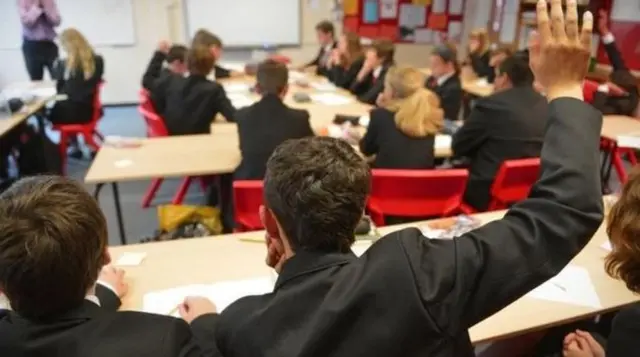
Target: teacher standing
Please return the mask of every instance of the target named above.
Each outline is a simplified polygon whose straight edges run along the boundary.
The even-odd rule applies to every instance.
[[[53,78],[53,67],[54,63],[58,57],[58,47],[54,41],[56,35],[55,28],[60,24],[61,20],[60,15],[55,0],[17,0],[20,18],[22,24],[23,42],[22,49],[25,61],[25,64],[31,80],[42,80],[44,75],[44,68],[47,68],[51,77]]]

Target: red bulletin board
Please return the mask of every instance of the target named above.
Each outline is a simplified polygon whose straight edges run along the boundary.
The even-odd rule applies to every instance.
[[[380,38],[386,38],[395,42],[406,43],[438,43],[445,39],[459,42],[463,29],[463,17],[465,0],[343,0],[343,25],[344,29],[358,34],[362,37],[373,39]]]

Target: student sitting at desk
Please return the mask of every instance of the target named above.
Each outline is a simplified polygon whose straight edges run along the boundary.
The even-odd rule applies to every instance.
[[[328,63],[331,57],[332,51],[337,47],[337,43],[335,40],[335,30],[333,25],[329,20],[325,20],[318,23],[315,28],[318,42],[321,46],[317,55],[312,61],[304,65],[301,69],[304,69],[310,67],[315,66],[317,75],[328,76],[329,72]]]
[[[282,100],[288,91],[288,70],[285,65],[272,60],[267,60],[258,66],[257,73],[257,91],[262,97],[259,101],[252,105],[238,110],[235,116],[238,128],[239,141],[242,160],[235,172],[234,179],[247,180],[260,180],[264,177],[267,161],[277,146],[286,140],[315,135],[309,123],[309,113],[305,110],[293,109],[288,107]]]
[[[158,93],[158,97],[155,103],[157,111],[162,115],[170,135],[181,135],[202,134],[210,132],[210,125],[218,113],[222,114],[227,121],[234,121],[235,115],[235,109],[226,94],[224,89],[219,83],[207,80],[207,75],[212,71],[214,64],[214,58],[209,49],[201,46],[190,49],[187,56],[187,62],[189,73],[188,77],[178,74],[171,74],[166,85],[162,87],[162,92]]]
[[[502,162],[506,160],[540,156],[548,112],[547,101],[533,87],[534,77],[527,60],[520,55],[513,55],[504,61],[496,71],[495,92],[490,96],[479,99],[473,109],[470,116],[453,136],[452,149],[454,156],[460,158],[464,157],[470,160],[470,175],[465,194],[464,201],[478,210],[485,210],[489,204],[491,183]]]
[[[473,71],[478,78],[486,78],[491,76],[492,69],[490,65],[490,58],[491,54],[490,49],[490,41],[486,29],[476,29],[470,33],[468,48],[468,58],[465,64],[470,66]]]
[[[78,30],[70,28],[62,32],[60,39],[62,47],[67,55],[66,59],[59,61],[56,65],[57,92],[66,96],[66,100],[57,100],[49,115],[49,120],[54,124],[82,124],[89,123],[94,117],[95,96],[97,95],[104,74],[104,62],[102,57],[96,54],[86,39]],[[77,137],[70,136],[70,156],[76,158],[82,158],[83,154],[79,147]]]
[[[152,101],[154,101],[158,94],[163,92],[162,86],[166,85],[169,81],[171,74],[185,75],[188,71],[186,63],[187,49],[184,45],[170,45],[167,41],[162,41],[155,52],[142,78],[142,87],[150,92]]]
[[[176,357],[218,356],[215,345],[202,339],[203,349],[199,347],[189,326],[183,321],[172,317],[133,312],[118,312],[119,299],[115,294],[122,295],[127,291],[122,272],[108,266],[111,259],[108,249],[107,223],[97,203],[80,183],[60,176],[37,176],[20,180],[0,196],[0,290],[8,298],[12,311],[0,310],[0,356],[58,356],[73,357],[138,356],[142,355]],[[102,288],[98,291],[95,282],[99,279],[106,279]]]
[[[441,106],[444,111],[444,116],[446,120],[453,121],[457,121],[462,102],[462,88],[459,76],[459,66],[457,62],[457,53],[454,45],[440,45],[435,48],[430,58],[430,66],[432,74],[426,81],[426,87],[436,93],[440,99]]]
[[[371,111],[369,124],[366,133],[360,142],[360,150],[365,156],[376,155],[373,167],[377,168],[400,169],[429,169],[434,167],[434,146],[435,136],[443,126],[443,112],[439,107],[439,101],[437,96],[423,86],[424,77],[421,72],[416,69],[407,67],[394,67],[389,70],[385,79],[385,88],[380,101],[382,106]]]
[[[212,33],[204,29],[199,29],[194,36],[191,47],[206,47],[210,49],[214,59],[214,65],[213,70],[209,73],[207,77],[212,80],[229,78],[230,77],[240,75],[240,73],[224,68],[217,64],[222,56],[223,50],[223,44],[220,38]]]
[[[609,83],[600,86],[594,96],[593,105],[605,114],[615,114],[620,115],[635,116],[635,111],[638,106],[639,98],[637,80],[627,66],[615,42],[615,39],[608,26],[608,16],[605,11],[601,11],[598,22],[598,26],[604,47],[612,67],[612,71]]]
[[[387,72],[394,64],[395,45],[389,40],[384,39],[374,41],[371,47],[366,51],[364,63],[352,84],[350,90],[361,102],[369,104],[376,104],[377,99],[384,89],[385,77]]]
[[[333,50],[328,62],[328,79],[337,86],[345,89],[349,89],[363,66],[365,60],[359,36],[355,33],[351,32],[345,32],[340,37],[337,48]]]
[[[578,41],[577,19],[569,19],[567,35],[562,17],[557,21],[555,14],[562,11],[560,0],[553,0],[553,33],[549,27],[546,2],[541,0],[538,15],[544,46],[533,60],[536,76],[548,90],[550,106],[540,178],[526,200],[514,206],[504,217],[454,239],[426,239],[418,228],[404,228],[378,240],[358,259],[350,249],[354,241],[354,229],[362,217],[370,187],[370,170],[359,154],[343,140],[321,137],[290,140],[278,147],[268,162],[264,183],[265,206],[259,211],[266,229],[267,263],[279,273],[273,293],[240,299],[216,316],[211,305],[202,309],[190,299],[181,307],[182,315],[197,329],[208,327],[222,355],[229,357],[278,356],[396,356],[467,357],[475,356],[467,329],[510,304],[558,273],[587,244],[602,222],[603,212],[599,171],[599,143],[602,115],[582,100],[581,83],[586,73],[590,49],[590,29],[584,31]],[[577,16],[576,2],[569,2],[569,16]],[[587,27],[593,22],[584,20]]]

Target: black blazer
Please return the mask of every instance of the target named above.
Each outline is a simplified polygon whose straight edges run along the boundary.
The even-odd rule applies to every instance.
[[[235,121],[235,109],[226,95],[224,88],[219,84],[199,75],[191,75],[187,77],[181,75],[173,74],[168,77],[168,84],[163,86],[164,92],[160,93],[156,102],[156,108],[162,115],[170,135],[181,135],[202,134],[210,132],[210,125],[218,113],[222,114],[228,121]]]
[[[340,66],[333,66],[329,71],[328,79],[332,82],[337,86],[345,89],[349,89],[355,80],[364,63],[364,56],[357,59],[347,68]]]
[[[502,220],[495,221],[453,240],[426,239],[417,228],[409,228],[389,234],[376,242],[359,259],[352,253],[331,253],[311,251],[299,251],[283,265],[273,293],[243,298],[227,307],[221,315],[207,315],[193,323],[209,325],[220,352],[226,357],[283,356],[399,356],[466,357],[474,355],[467,329],[505,307],[559,272],[589,241],[601,224],[603,215],[599,169],[599,139],[603,115],[578,99],[563,98],[551,102],[543,152],[541,178],[532,190],[530,198],[512,207]]]
[[[458,120],[458,118],[462,102],[462,98],[463,94],[461,82],[458,74],[454,74],[445,81],[442,85],[438,85],[436,78],[432,76],[427,79],[426,83],[426,87],[438,95],[441,103],[440,104],[444,112],[444,118],[448,120]]]
[[[216,80],[221,79],[227,78],[231,77],[231,70],[226,69],[217,65],[215,65],[214,68],[214,72]]]
[[[490,188],[494,177],[503,161],[510,159],[533,157],[538,157],[541,151],[548,114],[548,107],[546,99],[531,87],[515,87],[478,100],[469,117],[464,124],[455,134],[452,141],[452,150],[455,157],[467,157],[471,161],[470,176],[465,195],[466,202],[478,209],[485,209],[489,202]]]
[[[379,94],[383,92],[386,74],[391,66],[391,64],[383,66],[378,78],[374,78],[373,71],[361,81],[354,79],[349,89],[351,93],[357,96],[357,99],[361,102],[373,105],[375,104]]]
[[[95,96],[99,86],[103,79],[104,71],[104,61],[102,56],[94,54],[95,68],[93,75],[89,78],[85,78],[84,74],[81,68],[73,70],[68,70],[66,60],[57,61],[54,71],[54,76],[57,80],[56,84],[57,92],[68,96],[67,100],[56,103],[57,109],[52,112],[52,121],[55,123],[85,123],[90,122],[93,117]]]
[[[168,69],[162,67],[166,59],[166,54],[156,50],[149,63],[142,78],[142,87],[150,92],[150,97],[155,109],[160,113],[165,108],[159,108],[159,105],[162,105],[162,97],[168,86],[171,80],[170,77],[175,74]]]
[[[604,115],[623,115],[634,116],[639,102],[639,94],[637,84],[630,86],[622,86],[629,94],[621,97],[610,96],[602,92],[596,91],[593,102],[593,106],[600,110]],[[633,76],[629,70],[615,42],[607,44],[603,44],[610,62],[612,66],[613,72],[625,72],[631,79]],[[614,84],[617,81],[613,80]]]
[[[327,77],[329,76],[329,69],[325,66],[321,65],[321,61],[324,56],[330,54],[327,54],[324,46],[323,46],[321,47],[320,47],[319,51],[316,57],[310,62],[305,65],[306,67],[315,66],[316,66],[316,74],[319,75]],[[338,42],[334,41],[331,47],[331,51],[337,47],[337,43]]]
[[[476,75],[481,78],[487,78],[492,76],[493,70],[489,63],[490,61],[490,53],[491,52],[487,51],[481,55],[475,54],[469,54],[469,61],[472,68]]]
[[[434,167],[434,146],[435,136],[431,135],[420,138],[409,137],[397,128],[394,117],[395,113],[383,108],[375,108],[370,113],[370,121],[365,135],[361,140],[359,145],[362,153],[367,156],[376,155],[373,167],[377,168],[396,169],[429,169]]]
[[[265,174],[267,161],[277,146],[286,140],[300,138],[314,135],[309,122],[309,113],[305,110],[292,109],[288,107],[275,95],[265,95],[261,100],[250,106],[239,109],[236,115],[236,120],[238,127],[239,140],[242,157],[241,163],[235,172],[234,178],[240,180],[262,180]]]
[[[640,304],[636,303],[621,310],[613,320],[612,328],[606,346],[606,357],[626,357],[632,355],[636,351],[640,350],[640,341],[638,338],[640,335]]]

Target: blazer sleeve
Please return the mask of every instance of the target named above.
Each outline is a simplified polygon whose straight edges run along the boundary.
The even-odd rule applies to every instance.
[[[231,71],[220,66],[216,65],[215,65],[214,69],[215,73],[215,78],[218,79],[222,79],[231,77]]]
[[[379,111],[373,109],[370,113],[370,120],[365,134],[362,138],[359,143],[359,147],[362,154],[366,156],[369,156],[377,154],[379,150],[378,138],[379,134]]]
[[[323,52],[323,48],[320,48],[319,52],[318,53],[314,59],[306,64],[305,63],[305,67],[316,66],[320,63],[320,60],[322,56]]]
[[[625,357],[629,356],[630,351],[637,351],[640,347],[640,342],[637,337],[640,336],[640,307],[636,304],[622,310],[617,314],[613,321],[611,332],[608,339],[606,349],[606,357]]]
[[[445,119],[457,121],[462,101],[462,97],[463,93],[461,87],[457,85],[450,85],[442,89],[440,94],[441,106],[445,114]],[[454,117],[448,117],[450,116],[456,116]]]
[[[364,79],[360,80],[361,81],[357,80],[357,75],[356,73],[356,78],[354,78],[354,80],[351,84],[349,90],[354,95],[358,96],[366,92],[372,85],[373,80],[373,76],[371,74],[367,75]]]
[[[488,78],[492,69],[489,64],[490,60],[490,55],[488,50],[487,52],[480,56],[475,55],[472,58],[473,69],[477,76],[481,78]]]
[[[156,51],[153,56],[146,69],[142,79],[142,87],[148,90],[153,90],[154,83],[160,76],[162,69],[163,64],[166,59],[166,55],[162,52]]]
[[[452,136],[452,150],[455,157],[469,157],[473,156],[477,149],[481,147],[484,142],[488,139],[488,123],[495,114],[494,110],[490,107],[490,99],[481,99],[476,104],[471,113],[469,118],[465,121],[463,126]]]
[[[235,120],[236,109],[235,108],[226,94],[224,87],[216,83],[216,87],[215,92],[213,95],[213,102],[216,108],[211,112],[214,112],[222,114],[228,122],[234,122]]]
[[[95,293],[100,302],[100,306],[105,309],[112,311],[117,311],[121,305],[121,301],[119,297],[110,289],[104,286],[97,282],[96,286]]]
[[[208,326],[207,329],[202,329],[200,325],[194,325],[195,322],[208,316],[212,316],[217,317],[217,314],[211,314],[202,316],[195,320],[191,327],[184,321],[180,319],[175,319],[165,335],[163,341],[159,355],[186,357],[221,357],[222,355],[218,349],[214,341],[214,336],[208,328],[212,329],[214,325]]]
[[[615,41],[607,44],[603,44],[605,51],[614,71],[619,70],[629,70],[623,58],[621,53],[618,48]]]
[[[335,66],[331,69],[335,72],[333,72],[333,82],[338,86],[345,89],[349,89],[356,79],[357,76],[363,65],[364,61],[362,60],[357,60],[350,65],[349,68],[345,69],[339,66]]]
[[[427,311],[439,327],[454,336],[505,307],[559,272],[587,244],[602,222],[603,210],[599,169],[599,139],[603,116],[588,104],[572,98],[560,98],[551,102],[541,157],[541,173],[528,198],[512,207],[501,220],[494,221],[452,240],[432,240],[423,238],[418,230],[411,230],[402,241]]]
[[[302,117],[303,124],[300,137],[306,137],[315,136],[315,134],[311,126],[310,121],[310,116],[309,112],[305,110],[303,113],[303,119]]]

